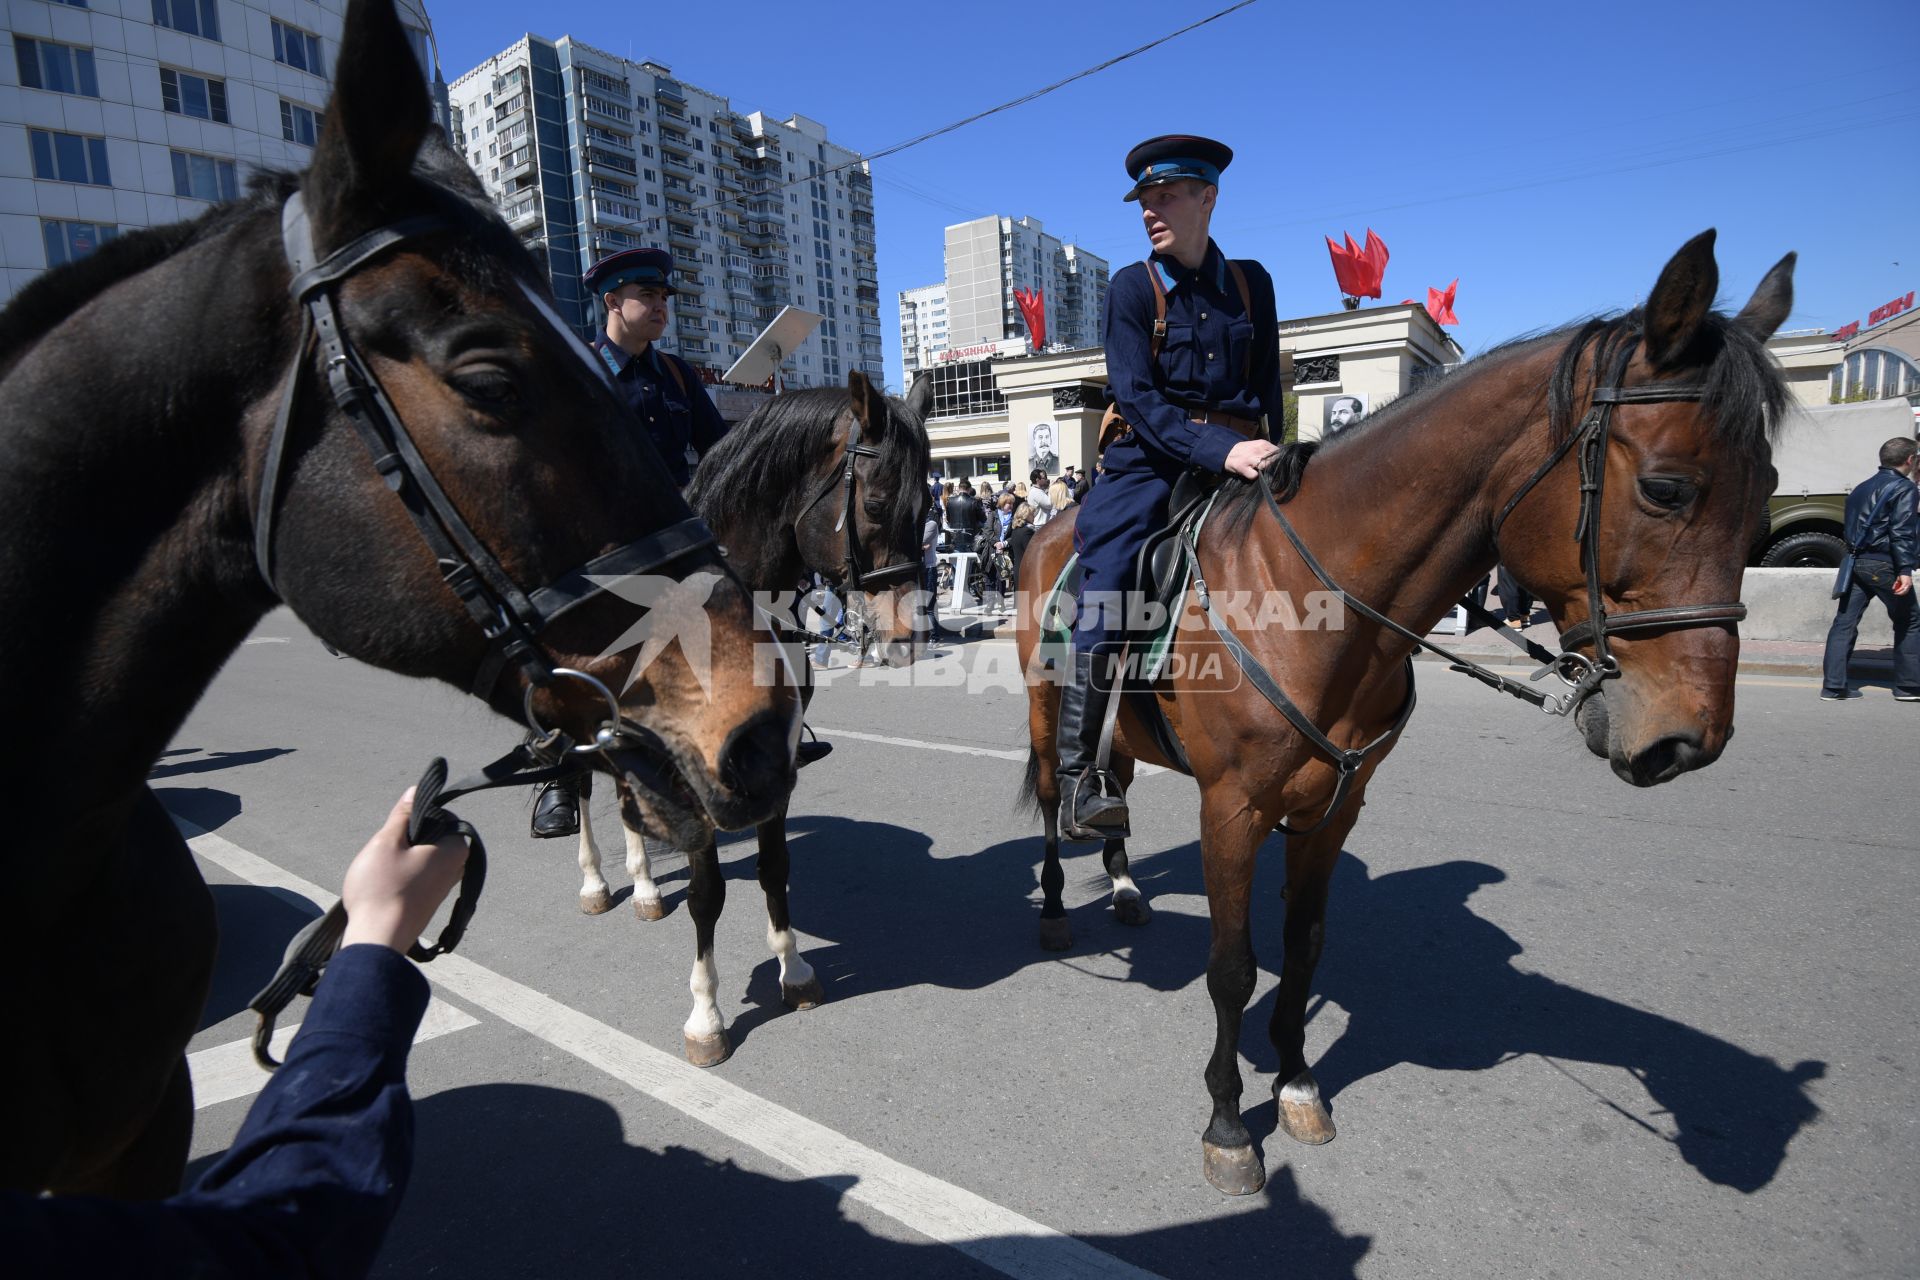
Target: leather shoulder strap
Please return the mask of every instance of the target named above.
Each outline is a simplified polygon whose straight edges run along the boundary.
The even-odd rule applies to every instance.
[[[662,362],[683,398],[688,395],[688,386],[685,373],[682,368],[682,363],[678,357],[661,351]]]
[[[1155,296],[1155,315],[1150,342],[1150,362],[1157,366],[1163,350],[1167,327],[1166,320],[1168,307],[1166,291],[1158,270],[1150,257],[1144,261]]]
[[[1257,320],[1254,314],[1250,289],[1240,262],[1228,259],[1227,265],[1238,292],[1243,308],[1243,313],[1249,322],[1255,325],[1257,331]],[[1250,341],[1247,345],[1246,354],[1242,372],[1243,384],[1250,379],[1253,353],[1258,343]]]

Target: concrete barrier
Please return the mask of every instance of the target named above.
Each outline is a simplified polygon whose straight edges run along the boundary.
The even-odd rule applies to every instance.
[[[1823,568],[1747,568],[1743,584],[1743,600],[1750,614],[1740,628],[1742,639],[1823,643],[1838,606],[1830,593],[1836,570]],[[1876,602],[1869,605],[1860,627],[1859,645],[1869,647],[1892,644],[1891,621],[1885,608]]]

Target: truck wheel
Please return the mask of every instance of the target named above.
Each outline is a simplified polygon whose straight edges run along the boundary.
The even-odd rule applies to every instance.
[[[1846,554],[1846,543],[1841,539],[1828,533],[1804,532],[1787,536],[1767,550],[1761,561],[1762,567],[1800,567],[1837,568]]]

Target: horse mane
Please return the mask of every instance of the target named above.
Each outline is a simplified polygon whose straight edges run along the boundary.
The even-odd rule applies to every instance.
[[[1564,441],[1575,427],[1575,411],[1623,352],[1641,340],[1644,330],[1644,311],[1638,309],[1579,320],[1552,330],[1523,335],[1490,349],[1452,373],[1399,398],[1330,440],[1284,446],[1280,460],[1266,474],[1266,483],[1276,502],[1283,504],[1297,495],[1306,463],[1317,451],[1363,449],[1381,425],[1423,412],[1429,401],[1444,393],[1455,378],[1523,350],[1555,341],[1563,344],[1546,389],[1550,434],[1556,443]],[[1709,311],[1695,340],[1695,350],[1708,354],[1693,381],[1703,388],[1702,410],[1711,414],[1713,437],[1723,446],[1764,459],[1785,410],[1788,392],[1783,378],[1760,340],[1729,316]],[[1228,477],[1216,513],[1230,532],[1242,534],[1263,502],[1260,482]],[[1581,363],[1591,349],[1585,378],[1580,377]]]
[[[197,218],[128,232],[105,243],[84,258],[45,271],[26,286],[0,312],[0,376],[4,376],[39,341],[108,289],[266,210],[280,207],[301,185],[303,174],[266,168],[252,176],[245,196],[218,204]],[[458,217],[497,254],[512,249],[533,268],[528,251],[503,223],[467,165],[447,144],[434,145],[440,136],[436,130],[421,147],[414,166],[415,175],[438,190],[443,211]],[[463,245],[451,255],[477,278],[493,275],[490,258]]]
[[[687,495],[690,506],[717,532],[743,523],[764,524],[788,512],[797,517],[796,500],[812,501],[816,494],[798,487],[809,482],[832,449],[833,428],[841,413],[851,406],[845,388],[825,387],[789,392],[772,398],[733,428],[702,458]],[[926,491],[925,478],[930,466],[930,442],[923,424],[898,398],[884,397],[891,421],[872,468],[896,481],[899,496]],[[896,502],[889,539],[895,546],[920,546],[920,505]]]

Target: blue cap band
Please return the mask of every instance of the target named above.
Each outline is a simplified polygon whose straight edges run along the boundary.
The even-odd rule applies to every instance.
[[[1196,179],[1215,186],[1219,184],[1220,169],[1201,160],[1189,158],[1175,158],[1148,164],[1135,178],[1136,187],[1184,178]]]

